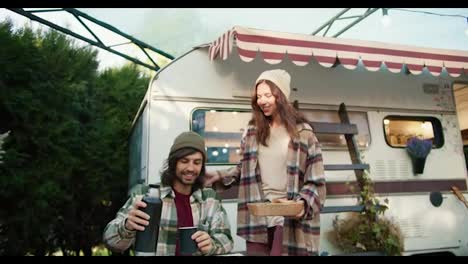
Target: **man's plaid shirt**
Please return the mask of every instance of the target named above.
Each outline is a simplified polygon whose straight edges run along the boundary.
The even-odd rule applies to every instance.
[[[190,198],[194,225],[200,230],[207,232],[211,236],[213,243],[213,249],[206,255],[223,254],[230,252],[233,247],[233,240],[231,235],[229,222],[225,211],[215,191],[210,188],[204,188],[193,192]],[[171,187],[161,187],[161,196],[163,203],[156,255],[175,255],[177,232],[177,212],[174,201],[175,195]],[[144,195],[135,193],[127,201],[123,207],[119,210],[115,219],[108,223],[104,231],[103,239],[107,247],[114,251],[121,252],[126,250],[134,243],[136,232],[125,229],[125,221],[136,199],[140,199]],[[195,253],[200,255],[200,252]]]

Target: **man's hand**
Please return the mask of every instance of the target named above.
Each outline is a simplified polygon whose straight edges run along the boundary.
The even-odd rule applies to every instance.
[[[197,231],[190,237],[196,242],[199,249],[203,254],[207,254],[211,251],[213,247],[213,243],[211,238],[209,234],[207,232],[201,231]]]
[[[137,208],[141,208],[140,207],[144,208],[148,205],[140,200],[136,200],[136,201],[133,207],[129,212],[127,219],[125,223],[125,228],[131,231],[136,230],[143,231],[145,228],[149,223],[150,216]]]
[[[206,187],[210,187],[215,183],[220,180],[220,175],[216,172],[210,172],[206,171],[205,173],[204,182],[204,186]]]

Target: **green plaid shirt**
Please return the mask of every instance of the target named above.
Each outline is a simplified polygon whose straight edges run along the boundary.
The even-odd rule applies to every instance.
[[[215,191],[210,188],[204,188],[193,192],[190,198],[194,226],[198,226],[199,230],[205,231],[211,236],[213,243],[213,249],[206,255],[224,254],[230,252],[233,247],[233,240],[231,235],[229,222],[225,211]],[[177,212],[174,200],[175,196],[174,192],[171,187],[161,187],[160,191],[163,203],[157,248],[157,255],[175,255],[177,228]],[[126,250],[134,243],[135,239],[136,231],[130,231],[125,228],[125,221],[129,212],[133,207],[135,200],[140,198],[144,195],[135,193],[127,201],[123,207],[119,210],[115,219],[108,223],[104,231],[103,240],[107,247],[113,251],[121,252]],[[201,252],[197,252],[196,255],[201,255]]]

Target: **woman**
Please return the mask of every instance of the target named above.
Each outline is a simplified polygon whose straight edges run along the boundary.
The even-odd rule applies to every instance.
[[[277,69],[263,72],[256,81],[251,101],[253,112],[253,117],[243,135],[241,142],[241,161],[237,166],[223,171],[211,172],[207,174],[206,185],[212,185],[216,188],[226,188],[235,183],[239,184],[238,201],[237,234],[247,240],[247,255],[317,255],[319,250],[320,230],[320,210],[324,203],[326,193],[321,150],[317,139],[306,119],[299,112],[294,109],[288,101],[290,93],[290,76],[285,70]],[[287,202],[288,199],[304,203],[304,209],[295,217],[270,216],[266,217],[249,215],[247,204],[266,201]]]

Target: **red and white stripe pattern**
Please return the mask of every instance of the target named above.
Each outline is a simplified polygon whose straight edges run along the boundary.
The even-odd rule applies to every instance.
[[[234,30],[229,30],[209,45],[209,52],[210,60],[214,60],[218,55],[219,54],[222,59],[225,60],[227,59],[232,50],[232,46]]]
[[[460,76],[463,71],[468,75],[468,51],[424,48],[376,42],[332,38],[290,33],[277,32],[240,27],[235,27],[210,44],[209,52],[210,59],[214,60],[218,54],[225,61],[232,50],[232,42],[235,35],[237,49],[242,60],[248,62],[256,58],[257,54],[270,64],[280,63],[286,57],[297,65],[307,65],[313,57],[323,66],[330,67],[338,63],[349,69],[355,69],[360,59],[369,71],[378,71],[383,63],[388,70],[396,73],[400,72],[404,65],[412,74],[420,74],[425,66],[431,74],[438,76],[444,67],[451,76],[456,77]]]

